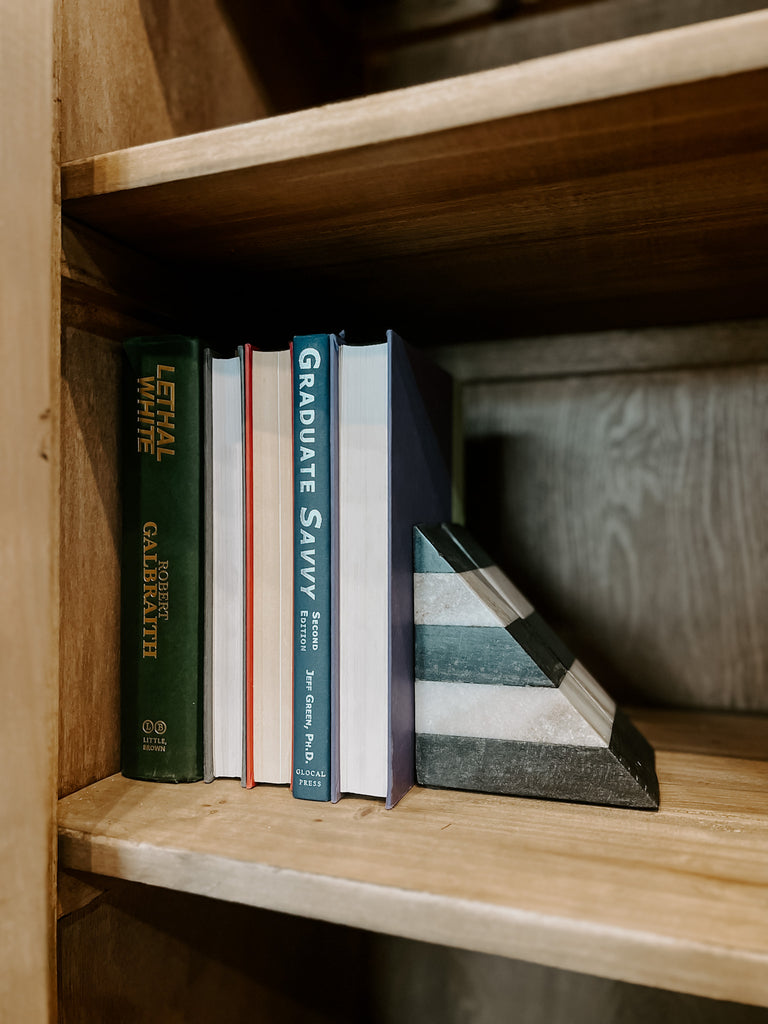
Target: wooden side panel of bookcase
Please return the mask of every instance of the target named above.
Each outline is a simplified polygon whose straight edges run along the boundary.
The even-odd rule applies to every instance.
[[[65,323],[62,333],[61,635],[60,640],[61,678],[60,686],[59,795],[64,795],[119,770],[119,564],[120,538],[118,445],[119,441],[120,353],[118,342]]]
[[[54,207],[52,152],[54,136],[53,69],[53,4],[46,0],[0,6],[0,178],[4,184],[0,218],[0,353],[4,382],[0,408],[0,620],[2,635],[0,666],[0,771],[3,778],[0,816],[0,1018],[39,1024],[52,1019],[54,968],[55,754],[56,672],[56,592],[57,414],[54,326],[56,315],[55,263],[50,252],[58,246],[58,227]]]

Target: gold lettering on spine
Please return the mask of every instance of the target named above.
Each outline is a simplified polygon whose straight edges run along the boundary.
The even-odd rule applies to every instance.
[[[143,657],[157,658],[158,637],[157,598],[158,594],[157,581],[157,524],[153,522],[146,522],[143,528],[143,631],[142,635]]]
[[[158,616],[161,620],[168,621],[169,615],[169,562],[167,560],[158,562]]]
[[[175,366],[157,364],[155,377],[140,377],[137,381],[137,436],[139,453],[153,455],[159,463],[164,456],[171,456],[175,454],[175,414],[176,410],[175,395],[175,381],[169,378],[175,374]]]
[[[144,377],[138,379],[137,387],[138,395],[137,403],[138,439],[138,449],[139,453],[155,454],[154,397],[154,377]]]
[[[158,365],[156,369],[157,375],[157,404],[159,408],[156,416],[157,430],[157,460],[161,462],[163,455],[175,455],[175,382],[167,379],[169,375],[175,374],[175,366]]]

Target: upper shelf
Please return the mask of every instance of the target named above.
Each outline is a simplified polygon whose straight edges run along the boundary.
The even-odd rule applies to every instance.
[[[646,712],[634,718],[656,746],[662,809],[656,813],[416,788],[391,812],[376,801],[347,797],[334,806],[294,800],[286,788],[263,786],[246,792],[234,781],[178,786],[134,782],[115,776],[63,799],[59,806],[60,866],[415,938],[706,996],[768,1006],[768,719],[695,713]]]
[[[387,324],[422,327],[444,342],[491,332],[511,333],[763,314],[767,309],[763,275],[768,251],[768,12],[758,12],[550,56],[504,68],[93,157],[63,167],[65,213],[141,251],[188,265],[221,269],[247,282],[247,303],[262,316],[305,300],[316,319],[332,316],[334,325],[387,312]]]

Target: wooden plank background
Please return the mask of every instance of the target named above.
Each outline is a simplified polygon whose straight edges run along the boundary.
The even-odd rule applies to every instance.
[[[768,477],[758,470],[768,430],[768,366],[594,376],[519,382],[484,382],[465,387],[467,523],[511,577],[616,700],[667,705],[768,710],[768,581],[765,570],[768,541],[763,517],[768,495]]]
[[[590,0],[538,0],[506,3],[501,0],[456,0],[442,3],[425,0],[407,1],[373,8],[370,15],[362,17],[366,41],[366,61],[363,88],[365,92],[382,91],[498,67],[554,53],[761,9],[764,5],[758,0]]]

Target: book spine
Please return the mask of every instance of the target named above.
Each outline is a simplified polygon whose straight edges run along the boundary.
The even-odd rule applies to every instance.
[[[331,473],[332,452],[336,445],[336,411],[333,404],[331,382],[338,353],[335,338],[324,334],[295,338],[292,347],[294,503],[294,644],[293,667],[294,701],[292,788],[294,797],[327,802],[332,794],[332,772],[331,715],[336,624],[333,614],[334,519],[336,512]]]
[[[132,339],[123,345],[127,363],[125,376],[121,649],[121,706],[122,772],[130,778],[174,782],[197,781],[203,776],[202,707],[203,655],[202,417],[201,412],[202,356],[197,340],[175,337]]]
[[[213,354],[211,349],[204,349],[203,385],[203,480],[204,565],[203,660],[203,780],[208,783],[214,781],[213,756],[213,590],[213,470],[211,461],[212,447],[212,388]]]
[[[254,641],[253,619],[254,613],[254,554],[253,541],[254,519],[253,434],[252,345],[246,344],[237,350],[242,363],[243,401],[244,503],[245,507],[244,526],[244,560],[245,597],[244,608],[245,659],[244,698],[244,737],[242,786],[252,789],[255,785],[254,762]]]

